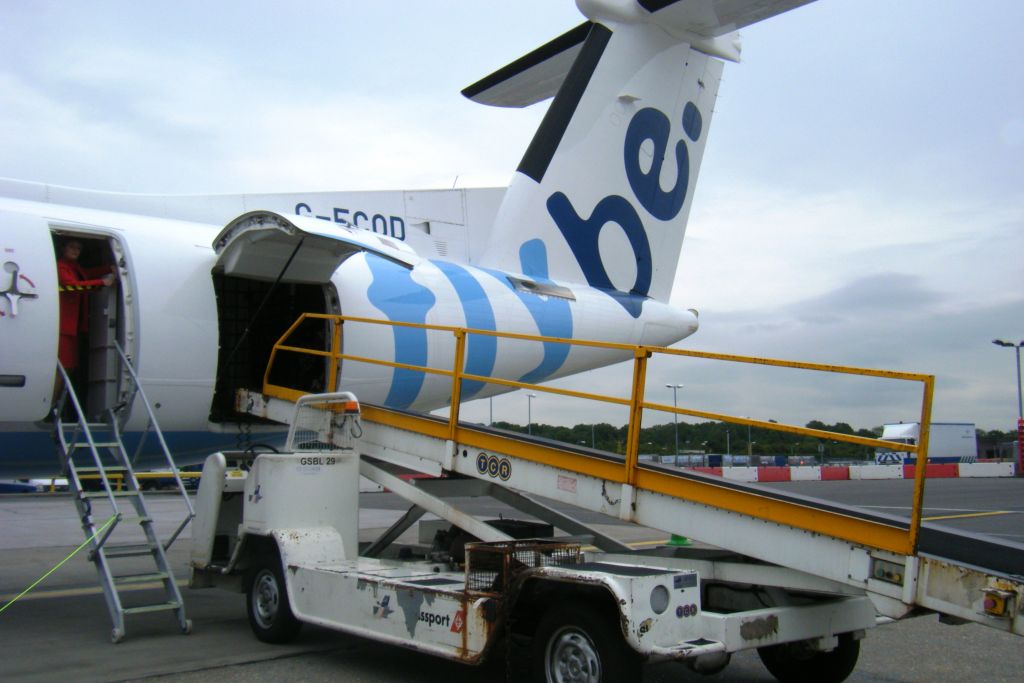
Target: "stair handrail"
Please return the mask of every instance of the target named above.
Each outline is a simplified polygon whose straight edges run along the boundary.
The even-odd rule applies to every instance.
[[[174,478],[177,489],[185,503],[188,511],[186,518],[182,521],[163,545],[165,551],[169,548],[195,516],[194,507],[182,480],[175,462],[161,430],[154,411],[147,397],[132,363],[118,341],[114,340],[114,346],[122,362],[122,366],[126,369],[133,384],[135,395],[140,398],[149,420],[145,432],[147,436],[150,430],[156,435],[163,455]],[[117,433],[116,420],[111,420]]]
[[[81,492],[81,480],[75,470],[72,452],[78,441],[78,429],[84,436],[109,502],[116,519],[105,531],[99,539],[94,541],[94,551],[103,546],[121,520],[122,516],[97,448],[85,415],[69,377],[59,360],[56,367],[62,379],[63,385],[60,397],[54,410],[54,424],[68,471],[75,481],[76,486]],[[77,417],[76,432],[70,446],[64,432],[64,423],[62,417],[64,403],[66,398],[70,398]]]

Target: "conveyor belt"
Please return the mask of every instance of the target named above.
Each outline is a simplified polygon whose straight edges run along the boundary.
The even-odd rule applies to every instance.
[[[939,525],[924,523],[921,528],[917,552],[939,559],[947,560],[957,564],[970,565],[986,572],[1018,577],[1024,575],[1024,545],[1013,543],[981,534],[971,533]],[[656,470],[676,477],[702,480],[718,486],[840,514],[907,529],[909,525],[909,519],[876,512],[823,499],[782,491],[776,488],[756,484],[732,481],[715,476],[656,465],[640,464],[641,468]]]
[[[1024,577],[1024,545],[1009,542],[979,534],[971,534],[958,530],[927,524],[922,525],[919,543],[919,554],[927,555],[938,559],[949,560],[957,564],[970,565],[987,573],[1004,575],[1019,580]]]
[[[1024,575],[1024,545],[938,525],[925,523],[920,530],[918,553],[960,565],[971,566],[987,573],[1011,577]],[[827,500],[784,491],[753,483],[739,482],[712,475],[649,463],[640,462],[638,468],[685,480],[697,481],[721,488],[789,503],[906,530],[910,527],[909,519],[868,510]],[[624,462],[623,456],[587,447],[483,425],[463,425],[475,432],[487,434],[511,441],[545,447],[617,464]],[[445,418],[413,412],[373,406],[379,409],[401,414],[420,420],[426,419],[447,427]],[[714,538],[702,539],[713,544]]]

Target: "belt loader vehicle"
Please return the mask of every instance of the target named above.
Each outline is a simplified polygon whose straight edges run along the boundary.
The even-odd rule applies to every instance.
[[[642,661],[681,661],[703,674],[722,670],[736,651],[755,649],[778,681],[842,681],[854,670],[862,636],[879,621],[936,611],[949,623],[977,622],[1022,635],[1020,563],[1024,550],[930,528],[897,520],[741,483],[636,461],[635,442],[623,457],[458,421],[458,388],[464,379],[484,380],[456,367],[443,373],[453,377],[452,414],[447,418],[361,404],[351,392],[310,395],[265,383],[262,393],[239,390],[238,408],[291,426],[285,452],[254,455],[213,454],[206,462],[198,495],[192,559],[193,587],[220,586],[246,592],[250,626],[260,640],[287,642],[305,622],[471,664],[504,655],[509,642],[529,642],[532,676],[539,681],[636,681]],[[676,534],[710,537],[717,549],[662,548],[639,552],[536,499],[538,495]],[[411,507],[396,523],[369,545],[359,543],[358,512],[360,475],[404,498]],[[452,497],[489,496],[569,534],[555,538],[535,526],[510,520],[482,521],[457,508]],[[395,540],[428,512],[452,525],[428,546],[398,546]],[[655,353],[710,357],[714,354],[645,347],[637,350],[633,407],[694,413],[642,400],[643,360]],[[439,477],[409,480],[397,475],[407,468]],[[928,416],[930,377],[906,376],[926,383],[924,416]],[[730,357],[741,362],[783,363]]]

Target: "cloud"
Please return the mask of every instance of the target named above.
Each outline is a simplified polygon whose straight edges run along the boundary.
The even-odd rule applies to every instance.
[[[363,189],[451,187],[457,176],[473,175],[479,184],[506,185],[519,158],[514,146],[504,146],[496,150],[489,143],[494,134],[494,119],[463,108],[454,110],[438,101],[394,97],[386,101],[352,95],[322,99],[315,103],[292,100],[267,101],[249,115],[242,131],[225,131],[223,146],[229,157],[224,161],[232,177],[249,187],[311,189]],[[524,148],[537,124],[534,115],[516,116],[501,112],[506,135],[520,137]],[[467,186],[464,176],[459,186]]]
[[[784,313],[789,312],[801,321],[814,323],[898,317],[903,318],[908,315],[917,315],[942,301],[942,295],[923,286],[921,276],[889,272],[856,279],[825,294],[792,304],[784,308]]]
[[[714,312],[701,316],[701,331],[676,346],[687,349],[933,375],[936,381],[932,416],[934,421],[975,422],[982,429],[1012,429],[1016,406],[1013,355],[990,344],[992,338],[1024,321],[1024,297],[956,308],[939,291],[924,285],[922,278],[901,274],[884,274],[877,278],[856,278],[822,294],[766,309]],[[664,384],[685,384],[679,392],[680,405],[707,411],[800,425],[816,419],[829,423],[846,422],[858,428],[919,419],[923,396],[922,383],[691,359],[656,356],[649,361],[645,398],[670,405],[673,397]],[[534,414],[550,424],[605,422],[617,425],[627,422],[624,409],[542,394],[533,401]],[[556,382],[555,386],[626,398],[631,384],[631,363],[623,363]],[[526,400],[522,392],[494,398],[495,419],[526,423]],[[475,401],[466,409],[467,418],[487,422],[488,401]],[[647,411],[645,425],[672,421],[669,414]]]
[[[417,96],[397,93],[385,98],[343,89],[323,91],[312,96],[302,83],[270,82],[228,66],[211,66],[203,53],[177,56],[138,54],[124,47],[100,48],[54,79],[30,81],[0,71],[0,89],[9,105],[0,108],[0,142],[5,148],[0,175],[99,189],[168,193],[260,192],[451,187],[458,176],[460,187],[506,185],[544,111],[492,110],[442,94]],[[501,145],[495,145],[496,131],[501,131]]]
[[[980,427],[1008,429],[1012,421],[1013,381],[1009,358],[1002,358],[990,342],[995,330],[1016,326],[1024,319],[1024,298],[959,308],[949,306],[946,300],[911,277],[896,276],[886,281],[857,280],[823,295],[773,310],[724,313],[702,320],[702,331],[682,344],[687,347],[796,360],[930,374],[936,377],[934,419],[948,421],[975,421]],[[839,420],[866,427],[897,419],[911,419],[920,411],[917,390],[905,391],[888,382],[876,380],[842,380],[835,391],[817,377],[749,372],[720,379],[708,376],[711,394],[737,393],[765,398],[747,409],[780,414],[801,424],[808,419]]]
[[[76,108],[68,106],[59,94],[49,92],[38,85],[10,72],[0,71],[0,90],[3,94],[3,105],[0,109],[0,141],[5,151],[4,157],[10,160],[17,160],[18,164],[37,162],[48,167],[61,158],[77,158],[97,148],[98,144],[124,145],[130,138],[119,127],[106,120],[91,119],[82,115]],[[4,166],[13,169],[9,160]]]

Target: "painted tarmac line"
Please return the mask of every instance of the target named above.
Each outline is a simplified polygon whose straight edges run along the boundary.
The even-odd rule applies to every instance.
[[[931,521],[979,517],[996,516],[1010,514],[1014,514],[1014,511],[988,511],[986,512],[978,512],[961,514],[938,516],[931,516],[922,518],[923,521]]]
[[[969,513],[978,512],[978,508],[942,508],[926,506],[925,510],[937,512],[958,512]],[[857,507],[868,509],[899,510],[912,510],[911,506],[905,506],[861,505],[857,505]],[[1004,511],[998,511],[1007,513],[1018,512],[1023,512],[1020,510],[1008,510]]]
[[[640,541],[626,543],[624,544],[632,548],[637,548],[649,546],[661,546],[669,544],[669,539],[660,539],[662,540]],[[590,545],[585,545],[580,548],[587,551],[596,551],[600,549],[596,546]]]
[[[939,508],[925,508],[937,512],[955,512],[959,514],[922,516],[922,521],[934,521],[978,517],[997,516],[1011,514],[1020,514],[1022,511],[1012,510],[982,511],[975,509]],[[868,508],[894,510],[910,510],[913,508],[908,507],[886,506],[858,506]]]
[[[18,602],[46,599],[77,597],[96,594],[100,594],[103,590],[98,586],[84,587],[33,591],[21,597]],[[122,593],[163,588],[162,582],[152,582],[136,584],[119,588],[117,592]],[[0,603],[5,604],[19,595],[19,593],[12,593],[0,596]],[[180,587],[188,587],[189,580],[185,579],[177,579],[176,584]]]

